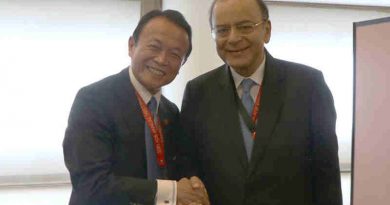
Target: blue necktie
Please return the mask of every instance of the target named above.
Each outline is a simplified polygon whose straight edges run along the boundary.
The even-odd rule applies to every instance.
[[[243,104],[247,111],[250,116],[253,110],[254,102],[250,94],[250,90],[253,85],[255,85],[255,82],[252,80],[248,78],[246,79],[244,79],[241,83],[242,88],[243,92],[242,98],[241,99]]]
[[[254,103],[254,102],[250,94],[250,90],[253,85],[255,85],[254,81],[250,79],[244,79],[241,83],[242,88],[243,92],[242,95],[241,100],[249,115],[250,117],[253,109]],[[249,129],[245,123],[240,113],[240,123],[243,136],[244,140],[244,144],[246,149],[248,160],[249,161],[250,161],[252,150],[253,145],[253,141],[252,134]]]
[[[147,175],[148,179],[156,179],[161,177],[161,172],[160,168],[157,163],[157,158],[154,146],[153,138],[150,129],[145,120],[145,140],[146,148],[147,168]],[[148,107],[153,117],[153,118],[155,122],[157,118],[156,114],[157,106],[157,102],[156,100],[153,96],[148,103]]]

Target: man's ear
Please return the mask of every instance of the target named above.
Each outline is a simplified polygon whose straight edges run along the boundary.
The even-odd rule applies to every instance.
[[[132,35],[129,39],[128,44],[128,55],[132,58],[134,54],[136,46],[136,44],[135,40],[133,36]]]
[[[270,41],[271,36],[271,32],[272,28],[271,22],[272,21],[268,20],[267,21],[265,24],[265,31],[264,38],[264,42],[267,43]]]

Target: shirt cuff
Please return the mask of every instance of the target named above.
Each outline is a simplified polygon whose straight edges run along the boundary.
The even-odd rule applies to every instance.
[[[156,205],[176,205],[177,191],[177,186],[176,181],[170,180],[157,180],[157,191],[155,201],[156,201]]]

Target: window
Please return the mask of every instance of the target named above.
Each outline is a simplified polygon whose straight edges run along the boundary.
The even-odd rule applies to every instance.
[[[127,54],[127,42],[139,19],[140,13],[140,2],[123,0],[61,0],[57,1],[43,0],[15,0],[13,1],[0,1],[0,93],[1,97],[0,104],[0,165],[0,184],[10,178],[19,179],[26,175],[49,175],[62,174],[67,177],[67,171],[63,163],[62,143],[70,109],[76,93],[81,87],[118,72],[130,64],[130,59]]]

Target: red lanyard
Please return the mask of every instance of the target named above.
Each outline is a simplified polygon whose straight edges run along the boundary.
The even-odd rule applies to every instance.
[[[154,146],[157,158],[157,162],[160,167],[165,167],[166,165],[163,134],[159,118],[157,120],[157,126],[154,122],[153,117],[150,111],[138,92],[136,92],[136,94],[139,104],[140,104],[143,115],[146,122],[151,131],[152,137],[153,138]]]
[[[256,124],[258,118],[260,107],[260,100],[262,93],[262,88],[263,88],[262,84],[261,84],[258,92],[254,106],[252,112],[251,118],[253,123]],[[252,138],[255,139],[256,137],[256,131],[255,129],[252,133]]]

